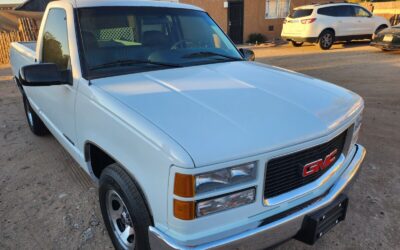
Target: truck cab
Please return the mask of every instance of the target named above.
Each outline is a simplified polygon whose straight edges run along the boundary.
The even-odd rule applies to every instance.
[[[294,72],[254,62],[254,54],[250,51],[237,48],[205,11],[195,6],[161,1],[108,0],[102,1],[89,0],[73,1],[64,0],[51,2],[46,9],[37,42],[13,43],[10,51],[13,74],[22,94],[28,125],[34,134],[41,136],[50,132],[98,185],[100,205],[105,224],[116,249],[206,249],[261,248],[273,246],[293,236],[310,245],[345,218],[348,199],[346,192],[359,170],[365,155],[365,149],[357,143],[364,103],[361,97],[350,91],[329,83]]]

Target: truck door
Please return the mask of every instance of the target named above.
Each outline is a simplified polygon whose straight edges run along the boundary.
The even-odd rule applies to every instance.
[[[50,124],[50,129],[54,129],[56,133],[62,134],[69,141],[74,145],[75,139],[75,101],[77,85],[74,81],[71,73],[71,80],[70,85],[35,87],[27,88],[28,95],[37,106],[40,112]],[[71,72],[71,68],[70,51],[68,37],[67,15],[65,10],[61,8],[51,8],[48,12],[44,27],[41,33],[42,36],[38,38],[38,59],[39,63],[55,63],[61,71]]]

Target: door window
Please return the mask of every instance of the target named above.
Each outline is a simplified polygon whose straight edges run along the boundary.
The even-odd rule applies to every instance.
[[[339,6],[336,6],[326,7],[318,9],[317,13],[321,15],[323,15],[335,17],[350,17],[354,16],[354,12],[351,6],[343,5]]]
[[[370,13],[363,8],[356,6],[355,8],[354,6],[355,16],[358,17],[370,17],[371,15]]]
[[[337,16],[339,13],[338,14],[335,7],[325,7],[323,8],[318,9],[317,13],[321,15],[332,16]]]
[[[70,53],[68,44],[67,25],[67,19],[65,10],[58,8],[54,8],[49,10],[48,15],[44,29],[43,35],[42,58],[42,63],[54,63],[58,66],[59,70],[65,70],[70,68]]]
[[[354,11],[352,7],[347,5],[341,5],[343,6],[339,6],[335,7],[335,10],[336,16],[341,17],[353,17],[354,15]]]

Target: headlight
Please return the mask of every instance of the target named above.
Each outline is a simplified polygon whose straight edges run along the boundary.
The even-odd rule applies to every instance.
[[[356,145],[359,136],[360,128],[361,130],[362,120],[362,114],[360,114],[356,119],[355,123],[354,124],[353,134],[351,144],[351,148],[355,143]]]
[[[199,201],[196,205],[196,216],[199,217],[218,212],[242,206],[248,204],[255,202],[255,192],[256,194],[255,188],[245,190],[220,197],[216,198],[208,199],[209,200]]]
[[[238,191],[228,194],[196,201],[196,195],[207,192],[226,188],[245,183],[255,181],[257,174],[257,167],[255,162],[244,164],[218,170],[200,174],[194,175],[175,173],[174,188],[174,195],[178,197],[174,199],[173,206],[174,216],[179,219],[184,220],[191,220],[197,217],[249,204],[255,201],[255,188],[251,188],[244,190]],[[184,200],[180,198],[190,198],[193,200]]]
[[[195,190],[196,194],[215,190],[232,186],[238,184],[251,181],[256,178],[256,165],[253,161],[253,163],[249,163],[224,169],[206,173],[197,175],[195,177]]]

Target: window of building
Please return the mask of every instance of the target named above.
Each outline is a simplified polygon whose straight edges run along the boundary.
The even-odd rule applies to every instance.
[[[266,19],[283,18],[287,17],[289,13],[290,9],[290,0],[266,0],[266,16],[265,14]]]

